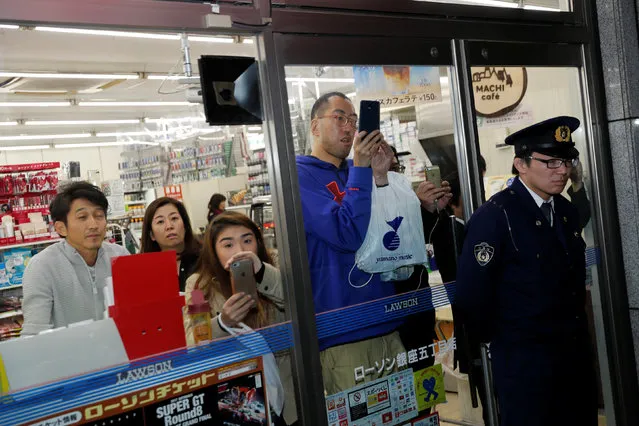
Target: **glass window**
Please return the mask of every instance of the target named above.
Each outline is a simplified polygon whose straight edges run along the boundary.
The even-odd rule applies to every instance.
[[[598,327],[594,318],[600,314],[597,262],[598,243],[593,233],[590,185],[590,162],[584,116],[579,72],[578,68],[542,67],[523,67],[484,66],[471,68],[479,137],[480,151],[486,163],[484,182],[486,199],[511,186],[515,177],[513,166],[514,148],[505,144],[505,139],[516,132],[533,124],[558,116],[576,117],[580,122],[580,126],[567,134],[554,135],[555,140],[566,140],[570,137],[579,153],[577,164],[569,166],[564,170],[569,180],[561,195],[575,205],[579,220],[575,225],[585,243],[586,265],[585,319],[583,325],[588,331],[590,340],[582,358],[587,359],[590,347],[599,349],[591,362],[581,366],[586,375],[591,368],[597,370],[597,403],[601,421],[605,421],[604,404],[601,382],[606,380],[606,366],[601,367],[598,360],[606,360],[603,330]],[[572,308],[570,304],[564,304],[557,315],[557,328],[564,320],[559,317]],[[534,152],[523,161],[535,163],[540,155]],[[560,289],[555,288],[544,297],[559,297]],[[568,220],[564,215],[557,219],[563,223]]]
[[[463,220],[455,146],[456,139],[450,95],[450,68],[401,65],[367,66],[287,66],[285,70],[291,119],[298,156],[297,165],[317,323],[317,329],[329,424],[340,420],[402,423],[448,407],[444,402],[454,399],[459,383],[452,375],[444,381],[444,373],[454,371],[453,350],[455,346],[449,295],[455,276],[453,233],[462,236]],[[391,150],[387,164],[382,141],[368,157],[360,144],[378,144],[375,133],[358,135],[358,129],[380,129]],[[372,106],[369,101],[379,101],[379,116]]]
[[[105,224],[109,246],[112,253],[139,252],[175,251],[179,256],[159,264],[142,263],[143,256],[130,256],[126,274],[114,277],[116,309],[125,298],[137,307],[111,311],[111,316],[145,312],[144,319],[130,315],[117,324],[121,334],[138,332],[137,339],[122,340],[112,322],[103,320],[106,279],[111,273],[109,258],[103,257],[91,266],[69,247],[76,269],[63,257],[65,246],[58,242],[59,258],[45,260],[55,249],[41,250],[59,240],[7,247],[5,233],[0,244],[3,278],[6,266],[20,273],[33,254],[23,283],[1,288],[3,302],[0,351],[9,385],[0,390],[21,406],[8,404],[3,423],[29,423],[57,408],[60,397],[71,405],[81,393],[89,402],[109,395],[150,386],[143,377],[163,382],[168,373],[184,367],[194,374],[260,357],[269,382],[263,384],[254,376],[254,391],[244,390],[228,397],[241,410],[250,410],[249,418],[264,416],[264,392],[269,399],[272,414],[288,425],[298,420],[292,380],[290,322],[280,273],[275,233],[281,231],[272,214],[271,178],[261,120],[241,109],[221,105],[213,112],[202,98],[198,60],[207,54],[222,61],[221,69],[241,75],[257,57],[252,38],[190,34],[182,40],[179,34],[128,32],[40,27],[35,31],[4,29],[0,37],[3,48],[2,137],[0,141],[0,164],[76,162],[60,180],[88,180],[104,189],[111,207]],[[42,197],[8,194],[5,187],[0,203],[19,223],[28,222],[27,213],[41,212],[51,228],[53,223]],[[144,305],[159,294],[159,288],[168,288],[168,302],[147,311]],[[168,284],[163,287],[147,278],[161,269]],[[65,329],[70,323],[94,319],[92,324]],[[15,391],[41,386],[38,391],[15,396]],[[34,275],[29,269],[48,264],[49,268]],[[140,322],[159,321],[141,331]],[[232,339],[250,328],[259,332]],[[146,358],[164,351],[161,361]],[[180,292],[193,309],[184,308]],[[38,336],[40,330],[61,328]],[[202,300],[195,296],[196,290],[203,291]],[[24,54],[36,59],[24,63]],[[128,298],[120,291],[129,288]],[[55,275],[61,269],[67,276]]]
[[[506,0],[445,0],[415,0],[413,1],[430,2],[438,2],[450,4],[455,4],[492,7],[507,8],[521,8],[527,10],[550,11],[550,12],[571,11],[572,9],[572,0]]]

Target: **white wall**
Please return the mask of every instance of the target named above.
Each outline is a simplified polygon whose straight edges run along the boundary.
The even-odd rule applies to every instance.
[[[99,147],[75,149],[51,149],[31,151],[10,151],[0,152],[0,164],[20,164],[40,162],[59,162],[80,161],[81,176],[86,178],[88,170],[99,170],[102,180],[119,179],[119,175],[118,164],[120,160],[120,155],[123,147],[115,146],[113,147]]]
[[[514,152],[512,147],[496,148],[496,144],[503,144],[506,137],[515,132],[534,123],[559,115],[568,115],[576,117],[583,121],[583,117],[578,72],[572,68],[536,68],[528,67],[528,88],[520,105],[531,108],[533,115],[533,122],[510,127],[500,128],[479,127],[479,135],[481,152],[487,163],[487,176],[510,174]],[[577,147],[582,153],[582,161],[585,156],[583,141],[576,137]]]
[[[192,223],[193,228],[204,227],[207,225],[208,203],[211,196],[215,193],[220,193],[225,195],[228,191],[241,189],[246,187],[248,183],[248,175],[244,174],[226,178],[218,178],[205,181],[182,183],[183,199],[184,203]]]

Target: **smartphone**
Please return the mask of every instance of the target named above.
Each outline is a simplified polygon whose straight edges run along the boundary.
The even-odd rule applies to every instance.
[[[380,104],[378,101],[362,100],[360,103],[359,128],[359,131],[366,131],[369,135],[372,131],[380,129]]]
[[[243,292],[251,296],[256,302],[258,298],[257,289],[257,284],[255,278],[253,267],[253,262],[249,259],[242,259],[231,264],[230,270],[232,290],[233,294]]]
[[[435,184],[436,187],[441,187],[441,177],[440,170],[439,166],[434,165],[432,166],[427,166],[425,170],[425,176],[426,180],[431,182]]]

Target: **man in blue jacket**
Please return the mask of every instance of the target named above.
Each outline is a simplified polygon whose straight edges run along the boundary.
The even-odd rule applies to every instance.
[[[556,117],[524,129],[509,136],[505,142],[515,147],[514,165],[518,175],[510,187],[495,195],[477,210],[470,219],[457,273],[457,304],[471,333],[482,342],[490,342],[495,386],[502,426],[575,425],[597,425],[597,389],[592,352],[585,311],[585,244],[581,236],[581,225],[577,208],[561,195],[571,172],[578,164],[578,154],[571,135],[579,126],[579,120],[572,117]]]
[[[387,174],[393,154],[380,132],[357,132],[357,116],[352,102],[343,93],[333,92],[321,96],[315,103],[311,112],[311,129],[313,144],[311,156],[298,156],[297,164],[315,308],[317,313],[339,309],[394,295],[393,284],[381,282],[378,275],[371,275],[358,270],[355,264],[355,255],[365,239],[371,215],[372,185],[383,186],[388,185]],[[329,395],[354,386],[356,382],[355,369],[359,367],[370,368],[386,360],[395,360],[397,353],[405,352],[395,328],[399,325],[395,322],[366,326],[342,333],[338,327],[362,318],[360,313],[349,314],[343,323],[329,330],[318,329],[325,389]],[[389,374],[397,368],[389,368],[382,369]],[[346,159],[353,148],[353,160]],[[376,375],[364,378],[369,379],[380,377]]]

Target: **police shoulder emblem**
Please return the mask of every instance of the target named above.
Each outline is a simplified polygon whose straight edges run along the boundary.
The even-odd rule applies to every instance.
[[[474,251],[475,257],[477,261],[480,266],[485,266],[492,260],[494,253],[494,248],[487,243],[483,242],[474,246]]]
[[[570,140],[571,132],[569,127],[564,125],[557,128],[555,132],[555,140],[558,142],[569,142]]]

